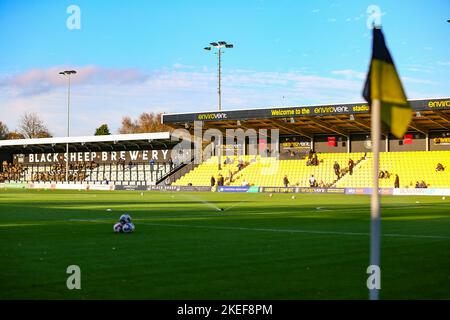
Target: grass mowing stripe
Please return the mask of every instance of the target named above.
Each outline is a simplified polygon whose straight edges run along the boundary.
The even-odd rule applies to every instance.
[[[341,235],[356,236],[370,236],[370,233],[350,232],[333,231],[313,230],[289,229],[258,228],[235,227],[229,226],[202,226],[196,225],[174,224],[169,224],[149,223],[141,222],[140,224],[146,225],[157,226],[171,227],[190,228],[211,229],[220,230],[229,230],[252,231],[272,232],[281,233],[300,233],[311,234],[332,235],[336,235],[343,236]],[[450,236],[432,235],[419,235],[397,234],[382,234],[382,236],[387,237],[415,238],[422,239],[450,239]]]

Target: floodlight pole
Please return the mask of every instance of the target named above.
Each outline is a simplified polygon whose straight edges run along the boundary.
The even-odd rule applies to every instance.
[[[67,115],[67,139],[70,135],[70,85],[71,83],[70,78],[70,74],[68,74],[68,96]],[[69,169],[69,144],[67,141],[66,146],[66,152],[67,156],[66,163],[66,172],[65,177],[66,183],[69,183],[68,177]]]
[[[221,61],[222,49],[225,48],[234,48],[233,44],[226,43],[225,41],[220,41],[218,42],[212,42],[210,43],[211,47],[205,47],[204,49],[208,51],[209,51],[213,48],[217,49],[217,51],[218,52],[214,53],[218,55],[218,111],[221,111],[222,107],[221,106],[221,84],[222,80],[221,71]]]
[[[218,110],[221,111],[221,49],[219,46],[218,53]]]
[[[203,48],[208,51],[210,51],[212,47],[217,49],[218,53],[214,53],[218,55],[218,111],[221,111],[221,80],[222,82],[221,73],[221,60],[222,48],[234,48],[233,44],[226,43],[225,41],[220,41],[216,42],[212,42],[210,43],[211,47],[207,47]],[[218,169],[221,170],[221,161],[222,145],[223,141],[218,141],[217,147],[218,153]],[[223,139],[222,136],[221,139]]]
[[[59,74],[63,75],[68,76],[68,90],[67,111],[67,139],[70,135],[70,98],[71,78],[71,74],[76,74],[76,70],[67,70],[59,73]],[[69,144],[67,141],[66,146],[66,162],[65,179],[66,183],[69,183]]]

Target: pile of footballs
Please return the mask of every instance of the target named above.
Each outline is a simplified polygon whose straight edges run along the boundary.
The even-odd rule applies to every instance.
[[[115,233],[130,233],[134,232],[135,228],[134,224],[131,221],[131,217],[129,214],[125,213],[121,215],[118,223],[114,224],[114,225],[113,229]]]

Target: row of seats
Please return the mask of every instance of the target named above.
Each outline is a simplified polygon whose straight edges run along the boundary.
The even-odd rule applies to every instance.
[[[299,160],[278,160],[275,158],[264,158],[260,161],[244,169],[240,175],[231,185],[241,185],[244,180],[252,185],[261,186],[284,186],[284,176],[288,178],[290,186],[310,187],[309,181],[312,175],[315,177],[317,184],[329,186],[337,179],[334,168],[335,161],[337,161],[341,169],[347,168],[350,157],[356,162],[365,154],[362,153],[323,153],[318,154],[319,166],[306,166],[307,159]]]
[[[411,152],[384,152],[380,153],[380,164],[379,166],[381,171],[386,171],[390,174],[389,178],[378,179],[380,187],[394,187],[396,173],[399,177],[400,187],[413,187],[419,182],[424,181],[429,187],[438,188],[450,187],[450,151],[415,151]],[[345,176],[335,185],[338,187],[371,187],[373,180],[373,158],[371,153],[367,153],[367,160],[358,167],[353,176]],[[436,167],[439,162],[446,168],[444,171],[436,171]]]
[[[237,186],[246,184],[260,186],[284,186],[284,177],[287,176],[291,186],[309,186],[309,180],[312,174],[315,176],[317,183],[322,182],[327,185],[331,185],[337,178],[333,167],[336,160],[342,169],[347,168],[350,157],[356,162],[364,156],[364,153],[322,153],[318,155],[319,166],[307,166],[307,159],[295,160],[278,160],[274,157],[247,156],[241,156],[227,157],[233,160],[233,164],[222,165],[220,170],[218,166],[218,158],[214,156],[207,160],[175,182],[174,185],[211,185],[211,177],[214,177],[217,183],[220,174],[224,177],[225,185]],[[240,159],[249,165],[240,170],[237,169],[237,164]],[[232,175],[232,181],[229,180],[230,170]]]
[[[198,166],[176,181],[174,185],[194,185],[209,186],[211,182],[211,177],[214,176],[217,182],[219,175],[224,176],[225,184],[235,186],[241,185],[270,186],[284,186],[283,177],[287,176],[291,186],[309,187],[309,178],[314,175],[318,183],[323,182],[323,185],[338,187],[371,187],[373,183],[373,159],[371,153],[318,153],[319,166],[306,166],[306,159],[298,160],[279,160],[273,157],[245,156],[233,157],[234,165],[223,165],[219,170],[217,157],[213,157]],[[414,151],[410,152],[380,152],[380,170],[389,172],[389,178],[379,179],[380,187],[394,187],[395,175],[399,175],[400,187],[414,187],[417,182],[425,181],[428,186],[436,188],[445,187],[450,187],[450,151]],[[350,157],[356,164],[352,175],[345,173],[338,181],[333,168],[335,160],[339,163],[341,170],[347,169]],[[236,165],[239,158],[249,163],[247,166],[238,172]],[[436,171],[436,163],[441,163],[446,169],[442,171]],[[228,178],[231,170],[233,178],[230,182]]]
[[[224,185],[230,185],[229,180],[230,172],[234,177],[239,171],[238,165],[240,160],[244,165],[249,165],[258,161],[260,156],[253,156],[245,155],[243,156],[222,156],[219,163],[219,159],[217,156],[213,156],[189,172],[173,183],[173,185],[182,186],[191,184],[197,186],[209,186],[211,183],[211,178],[213,175],[217,183],[221,175],[224,179]],[[218,167],[220,162],[220,168]]]

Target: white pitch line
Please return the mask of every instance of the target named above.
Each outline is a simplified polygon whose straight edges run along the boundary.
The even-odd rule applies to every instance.
[[[83,222],[105,222],[107,221],[103,218],[93,218],[91,219],[68,219],[68,221]]]
[[[328,209],[323,209],[323,207],[317,207],[316,210],[321,211],[333,211]]]
[[[287,233],[298,233],[313,234],[336,235],[363,236],[370,236],[370,233],[349,232],[329,231],[310,230],[292,229],[284,229],[262,228],[231,227],[227,226],[222,227],[212,226],[184,225],[186,224],[171,224],[149,223],[139,223],[143,225],[162,226],[170,227],[193,228],[209,229],[220,230],[229,230],[252,231],[268,232]],[[416,238],[444,239],[450,239],[450,236],[417,235],[395,234],[382,234],[382,236],[389,237]]]

